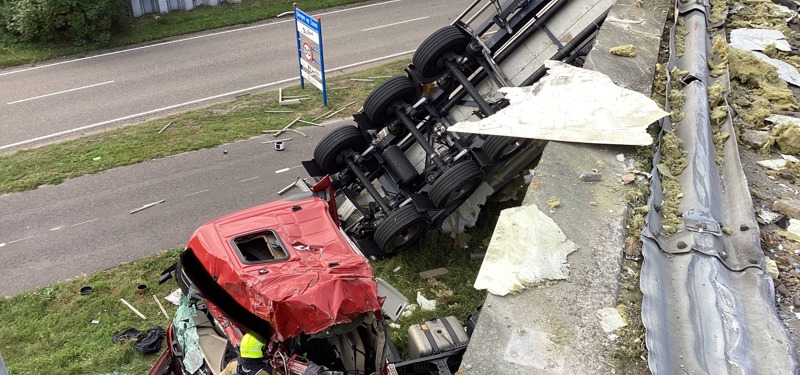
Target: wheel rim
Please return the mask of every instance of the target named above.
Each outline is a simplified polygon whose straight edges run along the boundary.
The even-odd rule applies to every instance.
[[[389,242],[386,251],[393,252],[395,249],[400,248],[416,238],[424,228],[426,226],[426,222],[423,220],[418,220],[410,224],[397,233]]]
[[[445,201],[444,207],[450,207],[460,201],[465,197],[471,194],[480,183],[482,180],[481,176],[476,176],[468,180],[457,189],[451,192],[447,197]]]
[[[504,147],[500,154],[500,159],[503,160],[511,156],[518,151],[524,143],[517,139],[513,139],[515,140]]]

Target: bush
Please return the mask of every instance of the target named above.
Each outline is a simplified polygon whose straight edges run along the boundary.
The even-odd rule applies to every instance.
[[[77,44],[83,44],[89,42],[108,42],[112,33],[122,30],[130,21],[129,6],[126,0],[1,0],[5,3],[0,5],[3,15],[0,25],[5,24],[5,28],[13,34],[20,40],[34,42],[69,42]]]

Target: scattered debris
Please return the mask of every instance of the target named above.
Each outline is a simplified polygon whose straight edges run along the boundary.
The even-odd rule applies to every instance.
[[[772,206],[772,210],[796,219],[800,219],[800,201],[795,200],[790,198],[783,198],[775,201]]]
[[[641,255],[641,247],[638,240],[632,236],[628,236],[625,241],[624,246],[624,252],[625,256],[629,259],[639,259]]]
[[[408,317],[410,316],[420,308],[420,306],[415,304],[410,304],[405,307],[405,308],[403,312],[401,313],[401,317]]]
[[[800,86],[800,72],[792,65],[781,60],[772,58],[760,52],[752,51],[752,52],[757,58],[766,63],[771,65],[777,69],[778,75],[779,78],[795,86]]]
[[[155,202],[143,205],[143,206],[136,209],[130,211],[130,214],[133,214],[152,207],[164,202],[166,201],[162,199],[162,200]]]
[[[581,181],[586,182],[597,182],[601,181],[602,177],[601,173],[595,172],[589,172],[585,173],[582,173],[579,178]]]
[[[774,127],[772,131],[772,136],[780,149],[781,153],[788,154],[793,154],[800,153],[800,127],[797,126],[791,123],[783,123]]]
[[[730,45],[740,50],[759,51],[764,51],[768,45],[774,45],[775,48],[782,51],[791,51],[791,47],[781,31],[768,29],[753,29],[744,28],[740,29],[733,29],[730,33]]]
[[[100,322],[100,320],[94,319],[89,322],[92,324],[99,324]]]
[[[90,286],[85,286],[80,288],[79,293],[82,295],[86,295],[90,294],[93,290],[94,289]]]
[[[178,306],[180,305],[180,300],[182,293],[180,288],[177,288],[172,292],[164,298],[166,300],[173,304],[173,305]]]
[[[616,160],[620,162],[625,162],[625,158],[624,154],[617,154],[616,156]]]
[[[162,134],[168,127],[172,125],[173,122],[171,121],[167,123],[158,133],[158,134]]]
[[[560,206],[560,200],[556,197],[551,197],[547,202],[548,205],[550,209],[550,213],[554,213],[556,212],[556,208]]]
[[[165,317],[165,318],[169,320],[170,318],[165,309],[156,295],[154,293],[153,297],[160,310]]]
[[[782,215],[778,213],[768,210],[759,207],[756,211],[758,220],[761,224],[766,225],[772,224],[776,222]]]
[[[328,119],[334,116],[342,111],[348,107],[356,103],[355,101],[348,103],[339,109],[329,114],[324,118],[327,119]]]
[[[302,120],[302,119],[298,121],[302,123],[304,123],[310,125],[321,127],[323,127],[325,126],[317,123],[316,123],[308,121]]]
[[[398,266],[394,268],[393,271],[395,273],[396,273],[402,269],[402,266]]]
[[[437,301],[432,299],[430,300],[426,298],[418,291],[416,300],[419,305],[421,310],[426,311],[432,311],[436,309],[436,303]]]
[[[144,320],[147,320],[147,318],[140,312],[124,299],[120,297],[120,301],[134,313],[138,316]]]
[[[776,262],[772,259],[768,257],[765,257],[766,272],[772,279],[777,281],[780,275],[780,273]]]
[[[535,204],[502,210],[499,217],[482,265],[474,284],[475,289],[487,289],[490,293],[502,296],[522,289],[533,284],[547,280],[565,280],[569,274],[569,266],[567,262],[567,255],[576,250],[576,245],[568,240],[555,221],[541,211]]]
[[[775,170],[775,171],[779,170],[788,166],[788,162],[786,160],[782,159],[774,159],[772,160],[763,160],[755,162],[758,164],[758,165],[768,169]]]
[[[627,173],[620,176],[620,180],[622,183],[623,184],[629,184],[635,181],[636,177],[636,174],[634,173]]]
[[[605,333],[612,333],[621,328],[627,326],[627,323],[620,313],[618,309],[613,307],[609,307],[598,310],[595,315],[600,321],[601,327]]]
[[[631,44],[626,44],[628,45],[624,45],[613,47],[608,52],[613,55],[625,57],[636,57],[636,49],[635,45]]]
[[[506,87],[499,89],[511,104],[493,115],[477,121],[463,121],[450,127],[448,131],[455,132],[508,136],[547,140],[601,144],[650,145],[653,140],[647,129],[650,124],[667,115],[656,102],[640,93],[617,86],[607,75],[570,66],[561,62],[549,60],[544,63],[548,68],[548,74],[532,86],[524,87]],[[546,125],[534,119],[548,118]],[[573,106],[576,101],[582,102],[581,106]]]
[[[312,121],[316,121],[324,117],[325,116],[329,115],[334,110],[330,110],[312,119]]]
[[[102,157],[98,156],[96,157],[95,157],[91,160],[95,161],[98,161],[102,159]]]
[[[299,97],[284,97],[282,92],[282,88],[279,88],[279,92],[278,101],[279,105],[283,106],[300,104],[301,102],[301,98]]]
[[[274,133],[272,137],[277,137],[283,133],[284,132],[289,131],[297,133],[305,137],[307,137],[308,136],[304,133],[300,131],[295,129],[291,129],[291,126],[300,121],[301,117],[298,117],[292,121],[283,128],[279,130],[263,130],[262,133]]]
[[[440,276],[445,275],[449,272],[446,268],[437,268],[432,270],[424,271],[419,273],[419,276],[424,279],[427,279]]]
[[[484,252],[474,252],[470,253],[470,259],[473,260],[483,260],[485,257],[486,253]]]
[[[264,144],[268,144],[280,142],[285,142],[290,141],[293,139],[291,138],[285,138],[281,139],[274,140],[268,141],[264,141],[260,143]]]
[[[768,141],[770,134],[768,131],[756,130],[746,130],[741,134],[740,139],[741,143],[747,146],[758,150],[762,148]]]

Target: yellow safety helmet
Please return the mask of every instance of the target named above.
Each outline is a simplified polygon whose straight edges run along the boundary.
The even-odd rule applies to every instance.
[[[263,350],[265,345],[263,339],[259,335],[255,334],[247,333],[242,338],[240,345],[240,356],[243,358],[254,358],[258,359],[264,357]]]

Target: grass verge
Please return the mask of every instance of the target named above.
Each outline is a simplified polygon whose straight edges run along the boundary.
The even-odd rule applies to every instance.
[[[239,4],[225,3],[216,7],[200,6],[191,11],[174,11],[165,15],[148,14],[132,20],[131,27],[122,33],[113,36],[110,42],[103,44],[74,45],[22,43],[14,42],[11,36],[0,33],[0,67],[7,67],[27,63],[31,63],[68,55],[81,54],[101,49],[113,48],[142,43],[174,36],[240,24],[252,23],[272,18],[281,13],[292,10],[292,2],[279,2],[272,0],[244,0]],[[297,0],[298,7],[307,11],[363,2],[368,0]]]
[[[347,103],[356,102],[337,115],[342,118],[358,110],[366,97],[385,77],[398,74],[408,64],[409,60],[400,60],[355,73],[335,77],[328,80],[328,108],[323,107],[320,93],[313,86],[302,91],[298,85],[283,90],[284,95],[306,95],[310,98],[295,106],[279,106],[277,90],[264,93],[243,95],[232,101],[149,121],[133,126],[128,126],[90,135],[64,142],[21,151],[0,157],[0,194],[30,190],[45,184],[58,184],[67,179],[189,151],[212,147],[262,134],[262,130],[282,128],[297,117],[309,121],[331,110],[339,109]],[[371,82],[349,80],[353,77],[380,77]],[[292,113],[268,113],[269,110],[292,111]],[[171,125],[159,135],[160,130],[167,124]]]
[[[111,340],[113,332],[130,327],[145,331],[150,327],[158,325],[166,328],[170,322],[161,313],[151,295],[158,295],[169,315],[175,313],[175,307],[162,299],[177,287],[174,283],[157,284],[160,273],[177,259],[178,249],[173,249],[151,258],[46,287],[35,291],[20,294],[0,302],[0,349],[11,374],[101,374],[113,372],[127,374],[146,374],[157,356],[153,355],[144,356],[134,349],[132,343],[114,344]],[[124,298],[147,317],[147,321],[140,319],[120,302],[119,298]],[[135,293],[136,286],[143,283],[149,286],[148,292],[140,296]],[[93,286],[93,291],[87,295],[81,295],[78,290],[85,285]],[[99,320],[99,324],[92,324],[91,320]]]
[[[176,288],[175,282],[156,285],[161,271],[177,260],[180,249],[173,249],[150,258],[18,295],[0,302],[0,349],[12,374],[145,374],[157,359],[157,355],[141,355],[130,343],[118,345],[111,342],[113,332],[132,326],[142,331],[157,324],[165,328],[171,323],[161,315],[151,295],[154,294],[162,298]],[[428,298],[437,299],[437,309],[433,311],[418,311],[399,320],[400,328],[392,328],[390,333],[399,350],[405,353],[407,345],[406,334],[409,326],[436,317],[455,316],[464,322],[469,312],[483,303],[486,293],[471,288],[482,261],[470,259],[470,252],[481,251],[485,248],[484,241],[490,238],[499,214],[503,208],[519,205],[520,200],[502,203],[492,202],[482,213],[478,224],[470,231],[471,238],[466,245],[457,245],[451,238],[432,230],[420,244],[392,258],[373,262],[375,275],[388,281],[413,302],[418,291]],[[446,275],[431,279],[422,279],[417,273],[444,266],[449,271]],[[144,322],[120,303],[119,298],[124,298],[150,319]],[[151,289],[141,297],[135,293],[136,285],[146,283]],[[94,289],[90,295],[79,295],[78,290],[85,285],[91,285]],[[174,314],[176,308],[167,302],[162,302],[170,315]],[[92,319],[100,320],[100,324],[91,324]]]

